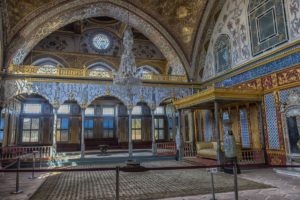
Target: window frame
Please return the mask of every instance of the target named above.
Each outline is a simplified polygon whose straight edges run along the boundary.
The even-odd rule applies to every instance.
[[[95,128],[95,122],[93,117],[89,118],[84,119],[84,139],[94,139],[95,137],[94,126]],[[92,125],[90,128],[89,123],[87,122],[92,121]],[[92,136],[93,137],[88,137],[90,136],[90,133],[93,133],[91,134]],[[88,123],[88,126],[85,125],[87,125]]]
[[[63,116],[59,116],[57,117],[56,128],[56,139],[57,143],[66,143],[70,142],[70,121],[69,117]],[[60,133],[63,131],[67,131],[68,139],[69,140],[63,140],[62,142],[61,137],[62,134]],[[61,128],[62,122],[65,119],[69,120],[68,121],[68,127],[66,128]],[[60,121],[60,126],[58,129],[58,121]],[[59,140],[58,138],[58,133],[60,138]]]
[[[157,141],[161,141],[166,140],[165,129],[165,122],[164,117],[160,116],[161,117],[155,117],[154,119],[155,123],[154,121],[155,132],[154,130],[155,136],[155,140]],[[163,133],[163,138],[160,137],[160,131],[164,132]],[[162,127],[160,126],[161,124],[162,121]]]
[[[132,131],[131,129],[131,136],[133,141],[142,141],[142,119],[139,117],[134,117],[136,118],[132,118],[131,127]],[[140,139],[137,139],[137,134],[139,131]],[[138,125],[137,121],[140,121],[140,125],[138,128],[137,123]]]
[[[103,130],[102,134],[102,138],[105,138],[110,139],[115,138],[115,121],[114,117],[107,117],[107,116],[103,118],[102,123],[102,130]],[[109,122],[110,120],[112,123],[112,127],[108,126],[110,127],[105,127],[105,122]],[[111,132],[112,134],[112,135],[110,134]]]
[[[21,143],[24,144],[38,144],[40,141],[40,134],[41,122],[39,117],[33,117],[29,116],[27,117],[23,117],[22,120],[22,129],[21,134],[22,132]],[[24,121],[25,119],[29,119],[30,121],[30,128],[28,129],[29,128],[24,129]],[[33,129],[32,127],[32,123],[33,119],[38,120],[38,127],[37,129]],[[32,143],[32,132],[35,132],[33,131],[37,131],[37,141],[33,141]],[[29,141],[24,141],[24,132],[29,132]]]

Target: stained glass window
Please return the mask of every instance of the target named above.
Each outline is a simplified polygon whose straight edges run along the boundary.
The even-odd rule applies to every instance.
[[[92,40],[93,44],[95,47],[96,48],[100,50],[104,50],[108,48],[110,44],[110,40],[108,36],[102,33],[98,33],[100,34],[96,34]]]
[[[58,114],[69,114],[70,112],[70,105],[61,105],[58,110]]]
[[[103,115],[106,116],[114,116],[114,107],[103,107]]]
[[[85,114],[85,115],[89,116],[93,116],[95,114],[95,110],[94,107],[88,107],[87,109],[86,107]]]
[[[23,112],[26,113],[37,114],[41,113],[41,104],[24,104],[24,107]]]
[[[223,34],[221,35],[220,35],[215,44],[215,53],[216,69],[216,73],[218,73],[228,69],[231,68],[231,60],[230,49],[230,45],[229,36]]]
[[[140,106],[135,106],[132,111],[132,115],[141,115],[142,113],[142,107]]]

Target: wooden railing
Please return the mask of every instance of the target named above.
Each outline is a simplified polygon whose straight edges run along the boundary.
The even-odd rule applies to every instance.
[[[157,154],[158,156],[163,155],[176,155],[176,143],[174,142],[166,142],[162,143],[156,143]],[[185,142],[184,145],[184,157],[191,157],[196,155],[192,143],[188,142]]]
[[[165,142],[163,143],[156,143],[156,147],[157,153],[158,156],[167,155],[176,155],[176,143],[174,142]]]
[[[196,156],[196,152],[194,151],[193,144],[190,142],[185,142],[184,145],[184,157],[191,157]]]
[[[113,78],[113,74],[112,72],[104,71],[92,70],[85,68],[80,69],[76,68],[66,68],[46,66],[39,66],[23,65],[15,66],[17,65],[12,65],[8,67],[8,73],[11,74],[25,75],[38,76],[44,76],[63,77],[78,78],[78,77],[105,79],[112,80]],[[172,75],[150,74],[143,74],[141,78],[142,80],[149,81],[175,82],[187,82],[187,77],[184,75]]]
[[[265,160],[263,152],[261,149],[251,149],[247,150],[243,149],[238,154],[238,162],[241,164],[264,164],[265,162]]]
[[[52,150],[52,146],[35,146],[27,147],[23,146],[25,147],[4,147],[0,148],[1,152],[1,160],[11,160],[24,155],[32,153],[33,151],[37,151],[39,152],[37,156],[38,157],[43,158],[41,159],[50,158],[51,156]]]

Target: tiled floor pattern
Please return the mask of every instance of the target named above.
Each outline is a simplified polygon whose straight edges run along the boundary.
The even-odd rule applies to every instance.
[[[121,199],[162,199],[167,196],[166,200],[206,200],[211,199],[211,194],[199,195],[205,193],[210,193],[210,176],[202,176],[207,173],[205,170],[182,170],[180,171],[152,171],[136,173],[129,173],[121,172],[120,179],[120,193]],[[115,191],[115,171],[109,171],[107,172],[69,172],[61,174],[50,174],[48,181],[55,179],[42,193],[36,195],[32,198],[41,200],[45,199],[49,200],[53,199],[57,200],[64,199],[76,199],[85,200],[101,199],[105,196],[109,199],[114,199]],[[239,200],[300,200],[300,178],[276,174],[270,169],[245,171],[238,177],[274,186],[271,188],[239,191]],[[21,178],[20,185],[24,193],[16,195],[11,195],[10,192],[14,190],[15,182],[15,173],[6,173],[0,176],[0,200],[15,200],[28,199],[43,182],[45,178],[33,180],[28,179],[31,173],[21,173]],[[233,181],[230,175],[219,174],[215,179],[216,185],[223,189],[227,187],[231,191]],[[173,161],[162,161],[158,162],[152,162],[142,164],[149,167],[187,166],[192,164],[190,163],[179,162]],[[227,193],[219,193],[215,195],[218,200],[234,200],[232,191]],[[239,186],[242,188],[246,181],[239,181]],[[111,167],[114,165],[106,165],[102,167]],[[221,182],[219,176],[224,176]],[[97,167],[95,166],[84,166],[87,167]],[[39,174],[44,176],[49,174]],[[220,192],[227,190],[218,190]],[[202,185],[200,189],[199,183]]]
[[[192,169],[184,170],[179,170],[152,171],[140,172],[120,172],[120,199],[132,200],[145,199],[156,199],[168,197],[174,197],[209,193],[211,189],[210,182],[210,174],[204,169]],[[115,199],[115,171],[88,171],[86,172],[66,172],[53,176],[49,176],[37,192],[32,198],[32,200],[44,200],[42,199],[53,200],[59,199],[68,200],[78,200]],[[214,175],[216,192],[224,192],[233,190],[233,180],[231,175],[220,173]],[[239,179],[239,188],[242,190],[247,189],[268,188],[268,186],[243,179]]]

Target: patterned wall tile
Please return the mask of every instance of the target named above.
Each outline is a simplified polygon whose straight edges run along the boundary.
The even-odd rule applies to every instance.
[[[300,87],[296,87],[294,88],[290,88],[285,90],[281,90],[279,94],[280,102],[286,102],[289,95],[292,91],[300,92]]]
[[[269,148],[272,149],[280,149],[278,126],[277,125],[277,117],[275,105],[275,99],[273,95],[274,94],[268,94],[266,95],[265,96],[264,102],[265,104],[266,120],[267,126],[268,138]]]
[[[216,84],[217,87],[228,87],[244,82],[263,76],[274,72],[277,71],[284,69],[284,68],[292,66],[292,65],[300,63],[300,52],[297,52],[297,53],[289,55],[285,57],[281,58],[269,63],[263,65],[257,68],[252,69],[237,75],[229,78],[217,83]],[[245,66],[244,68],[248,67],[249,66]]]

